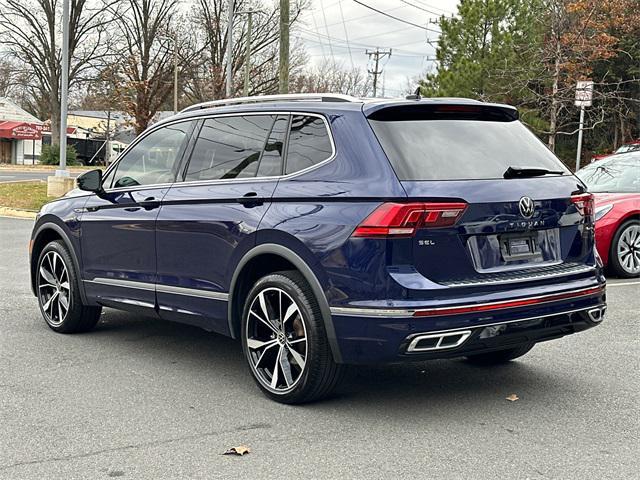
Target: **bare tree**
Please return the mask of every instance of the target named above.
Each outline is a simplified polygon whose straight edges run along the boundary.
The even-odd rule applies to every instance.
[[[227,0],[199,0],[190,13],[195,30],[193,34],[199,44],[203,45],[203,53],[197,63],[193,65],[193,77],[185,84],[185,93],[191,101],[200,101],[223,98],[225,94],[225,78],[228,36],[227,27]],[[259,0],[235,0],[235,11],[257,11],[253,18],[253,27],[250,40],[251,56],[249,94],[253,95],[276,92],[278,81],[277,73],[278,43],[278,10],[275,5]],[[232,91],[234,96],[242,90],[246,48],[247,25],[246,16],[237,16],[234,25],[233,59],[232,72],[233,82]],[[306,60],[304,50],[299,46],[292,48],[290,65],[292,75],[298,72]],[[291,7],[291,24],[295,25],[303,9],[307,7],[308,0],[296,0]]]
[[[356,68],[348,68],[341,64],[331,60],[327,60],[318,66],[307,68],[298,74],[292,76],[290,83],[291,92],[306,93],[338,93],[360,97],[366,97],[371,90],[371,83],[370,79],[362,69]]]
[[[109,68],[114,71],[115,95],[120,101],[122,107],[134,120],[134,127],[137,134],[145,130],[156,114],[165,104],[173,91],[174,55],[178,55],[178,75],[183,81],[193,75],[192,71],[194,62],[202,53],[202,46],[196,45],[191,26],[180,14],[178,7],[180,0],[120,0],[124,6],[121,19],[118,23],[119,35],[119,47],[116,60]]]
[[[61,2],[54,0],[0,0],[0,40],[13,58],[27,69],[30,76],[31,110],[43,118],[50,117],[53,144],[59,141],[61,58]],[[105,30],[114,17],[105,15],[106,10],[111,7],[110,0],[70,0],[69,48],[70,61],[69,82],[70,88],[86,79],[99,61],[109,54],[110,42]]]

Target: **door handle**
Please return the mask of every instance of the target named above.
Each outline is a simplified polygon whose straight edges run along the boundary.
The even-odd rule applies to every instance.
[[[154,197],[148,197],[142,201],[137,202],[139,206],[145,209],[146,210],[151,210],[159,207],[161,202]]]
[[[237,202],[248,208],[261,205],[264,203],[262,199],[258,197],[257,192],[251,191],[246,193],[241,197],[237,199]]]

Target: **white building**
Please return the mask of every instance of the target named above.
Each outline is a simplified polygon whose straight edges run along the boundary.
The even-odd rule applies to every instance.
[[[34,164],[40,155],[43,123],[35,117],[24,110],[7,98],[0,97],[0,163],[21,164]]]

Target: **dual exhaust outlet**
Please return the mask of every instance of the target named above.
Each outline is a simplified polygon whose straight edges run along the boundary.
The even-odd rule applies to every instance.
[[[467,341],[472,334],[474,330],[457,330],[453,331],[448,331],[418,335],[412,338],[406,350],[407,353],[418,353],[452,349],[459,347]],[[604,318],[606,311],[606,305],[599,305],[601,306],[581,311],[586,314],[590,321],[594,323],[600,323]],[[487,336],[493,336],[499,333],[506,328],[506,324],[511,322],[506,322],[502,324],[476,327],[487,330],[491,329]],[[517,320],[524,321],[532,319]]]

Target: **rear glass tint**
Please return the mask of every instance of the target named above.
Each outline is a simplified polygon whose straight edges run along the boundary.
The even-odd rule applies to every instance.
[[[320,117],[296,115],[292,117],[287,154],[286,167],[286,174],[293,173],[310,167],[330,158],[333,152],[331,141],[324,121]]]
[[[501,178],[509,166],[542,168],[554,171],[560,170],[568,172],[561,162],[544,145],[537,137],[518,121],[498,121],[449,118],[442,120],[431,119],[391,120],[368,120],[400,180],[446,180],[469,179],[492,179]]]

